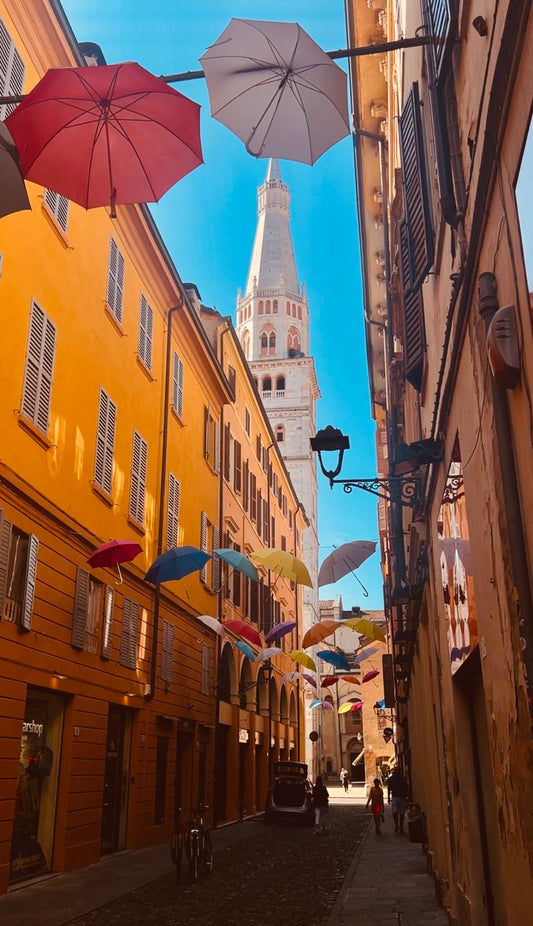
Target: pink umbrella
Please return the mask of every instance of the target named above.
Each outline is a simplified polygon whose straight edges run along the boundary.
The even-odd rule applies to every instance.
[[[379,670],[372,670],[363,675],[362,682],[367,682],[375,678],[376,677],[380,674]]]
[[[94,568],[113,566],[117,566],[117,568],[120,580],[119,585],[123,580],[119,564],[132,561],[138,554],[142,552],[142,548],[139,543],[124,539],[113,539],[99,546],[87,559],[87,563]]]

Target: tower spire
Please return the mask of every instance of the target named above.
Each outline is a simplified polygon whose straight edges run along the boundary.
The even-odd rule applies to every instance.
[[[269,159],[265,183],[258,189],[258,221],[249,270],[245,296],[250,294],[255,284],[258,290],[285,289],[295,296],[299,294],[299,286],[290,227],[290,196],[289,187],[282,181],[280,165],[278,159]]]

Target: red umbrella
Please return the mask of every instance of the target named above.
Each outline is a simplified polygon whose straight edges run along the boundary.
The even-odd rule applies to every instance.
[[[338,682],[339,678],[339,676],[332,675],[334,676],[327,676],[323,679],[321,683],[321,687],[329,687],[333,685]]]
[[[113,539],[99,546],[87,559],[87,563],[94,568],[100,567],[117,566],[121,583],[122,581],[122,576],[119,563],[130,562],[142,551],[142,547],[136,542],[123,539]]]
[[[379,675],[380,674],[379,670],[374,670],[367,672],[364,676],[363,674],[362,683],[367,682],[373,679]]]
[[[134,62],[120,64],[91,67],[50,69],[6,121],[17,147],[23,173],[26,178],[49,188],[86,208],[110,204],[113,216],[115,203],[156,202],[172,185],[203,162],[199,130],[199,106]]]
[[[232,631],[237,635],[243,637],[252,643],[259,646],[263,646],[263,642],[259,633],[252,625],[242,620],[228,620],[223,622],[223,627]]]

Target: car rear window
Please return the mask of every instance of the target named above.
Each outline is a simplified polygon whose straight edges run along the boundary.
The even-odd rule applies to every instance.
[[[278,781],[274,783],[273,795],[275,804],[279,806],[294,807],[304,806],[306,794],[305,782],[291,781]]]

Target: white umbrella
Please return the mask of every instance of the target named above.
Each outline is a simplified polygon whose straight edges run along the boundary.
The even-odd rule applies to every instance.
[[[341,545],[325,558],[320,568],[318,578],[318,587],[334,583],[357,568],[376,551],[376,542],[370,541],[358,540]]]
[[[226,636],[226,632],[224,628],[220,622],[215,618],[208,615],[197,615],[197,619],[201,622],[207,627],[217,633],[220,637],[225,638]]]

